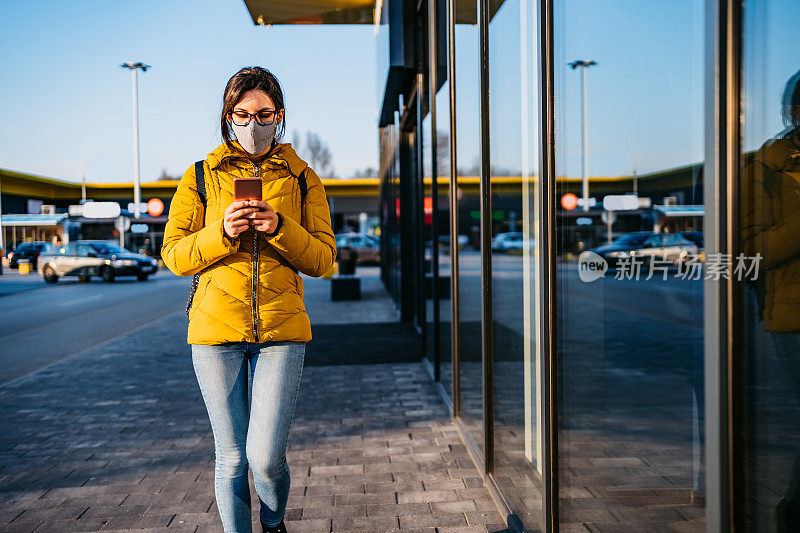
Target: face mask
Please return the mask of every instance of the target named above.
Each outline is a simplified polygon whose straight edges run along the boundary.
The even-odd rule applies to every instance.
[[[229,123],[234,132],[237,140],[244,150],[251,154],[258,154],[270,147],[275,135],[277,124],[276,120],[261,126],[253,117],[250,121],[246,126],[239,126],[230,121]]]

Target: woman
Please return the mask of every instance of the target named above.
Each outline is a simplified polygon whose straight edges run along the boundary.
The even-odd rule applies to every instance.
[[[303,283],[298,271],[317,278],[330,269],[335,261],[336,249],[325,191],[319,177],[299,158],[289,143],[276,142],[285,130],[283,93],[277,80],[267,69],[247,66],[232,76],[225,87],[220,124],[223,141],[202,163],[207,201],[205,209],[198,194],[194,164],[185,172],[171,202],[162,251],[163,261],[174,274],[185,276],[201,273],[191,302],[187,339],[191,349],[194,369],[210,419],[215,443],[215,495],[225,533],[251,532],[251,498],[248,479],[248,465],[252,469],[259,501],[262,531],[285,532],[284,517],[291,478],[285,453],[304,361],[306,343],[313,337],[303,300]],[[234,201],[233,178],[261,176],[263,200]],[[307,191],[301,207],[300,177],[304,175]],[[252,373],[252,399],[248,403],[248,366]]]
[[[755,291],[759,320],[774,342],[775,353],[784,366],[781,370],[788,376],[796,398],[800,401],[800,231],[800,70],[786,82],[781,101],[782,118],[786,128],[775,137],[766,141],[752,156],[742,174],[742,238],[745,256],[751,258],[760,256],[758,277],[751,283]],[[789,472],[789,482],[775,513],[777,531],[800,531],[800,449]],[[781,416],[786,417],[792,410],[784,410]]]

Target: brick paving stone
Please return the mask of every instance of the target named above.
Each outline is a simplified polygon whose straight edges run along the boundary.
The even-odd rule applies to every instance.
[[[424,489],[422,482],[411,481],[407,482],[393,481],[395,482],[375,482],[365,483],[365,490],[367,493],[372,492],[396,492],[400,493],[402,492],[422,490]]]
[[[456,501],[434,502],[430,504],[434,513],[440,512],[453,513],[473,511],[477,509],[474,501],[470,500],[465,500],[463,501]]]
[[[107,521],[98,519],[91,519],[83,520],[79,519],[77,520],[70,520],[48,521],[43,522],[35,531],[47,532],[54,531],[68,533],[87,532],[100,531],[106,525]]]
[[[162,527],[150,528],[145,530],[137,529],[113,529],[111,530],[104,528],[102,533],[141,533],[142,531],[146,531],[146,533],[195,533],[197,529],[197,526],[193,526],[170,525],[169,527],[161,528]],[[220,531],[221,525],[217,527],[217,531]]]
[[[23,522],[28,521],[32,522],[50,520],[72,520],[77,519],[87,511],[87,506],[82,506],[78,507],[66,507],[27,509],[22,513],[12,519],[15,521]]]
[[[103,529],[146,529],[158,527],[167,527],[174,518],[176,514],[169,514],[167,515],[142,515],[112,516]]]
[[[185,315],[179,312],[0,387],[0,427],[7,428],[0,440],[0,531],[110,531],[221,532],[213,485],[214,451],[213,436],[185,342]],[[490,498],[422,362],[305,366],[287,454],[292,481],[286,519],[290,533],[343,531],[412,532],[478,525],[467,522],[465,509],[490,525],[504,522]],[[254,521],[257,526],[257,494],[250,476]]]
[[[409,528],[430,527],[439,527],[467,525],[464,513],[438,513],[434,514],[403,515],[399,517],[401,531]]]
[[[383,504],[398,503],[394,493],[383,492],[385,493],[361,493],[337,494],[334,496],[335,505],[372,504]]]
[[[348,517],[365,517],[367,513],[367,505],[363,504],[354,504],[350,505],[335,505],[330,507],[314,506],[303,509],[303,518],[325,518]]]
[[[332,527],[331,523],[332,519],[328,518],[326,519],[307,519],[292,521],[285,521],[287,531],[291,531],[291,533],[329,533]],[[201,529],[197,529],[197,533],[201,533]],[[206,530],[210,533],[213,530]]]
[[[19,533],[32,532],[45,522],[39,520],[33,521],[22,521],[16,520],[12,522],[0,524],[0,532],[5,533]]]
[[[333,518],[332,523],[333,524],[332,531],[337,532],[345,532],[347,533],[364,531],[365,532],[388,531],[399,527],[398,518],[393,516],[389,517],[361,517],[339,518]]]
[[[458,496],[454,490],[425,490],[427,491],[406,492],[398,493],[397,498],[399,503],[426,502],[430,502],[453,501],[458,500]]]
[[[177,525],[184,526],[193,526],[215,524],[221,523],[218,516],[211,515],[210,513],[200,512],[195,513],[182,513],[176,514],[170,524],[170,526]]]
[[[438,533],[485,533],[488,531],[486,526],[480,525],[474,526],[447,527],[437,528]]]
[[[394,504],[367,504],[367,516],[397,516],[408,515],[427,514],[431,512],[429,504],[425,503],[398,503]]]

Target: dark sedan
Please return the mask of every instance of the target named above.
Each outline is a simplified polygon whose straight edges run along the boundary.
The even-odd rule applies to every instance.
[[[609,244],[597,247],[591,250],[605,259],[610,268],[618,268],[623,261],[630,261],[632,257],[640,258],[645,265],[654,259],[671,261],[672,263],[677,264],[689,255],[697,254],[698,249],[695,244],[679,234],[659,233],[648,231],[642,231],[625,234]]]
[[[38,265],[38,257],[43,250],[49,246],[49,243],[41,241],[21,242],[14,250],[8,253],[9,268],[18,268],[18,261],[21,259],[26,259],[30,261],[31,267],[35,270]]]
[[[687,239],[695,243],[701,251],[704,247],[704,233],[701,231],[684,231],[677,233]]]

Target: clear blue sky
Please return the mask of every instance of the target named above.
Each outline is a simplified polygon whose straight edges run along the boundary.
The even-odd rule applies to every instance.
[[[577,59],[593,59],[599,64],[587,70],[587,175],[605,176],[630,174],[634,168],[641,174],[699,162],[704,158],[704,99],[705,51],[704,0],[671,0],[663,2],[628,0],[601,2],[594,0],[566,0],[556,2],[556,58],[558,142],[558,174],[580,177],[580,73],[566,64]],[[759,79],[759,84],[748,84],[745,111],[746,132],[745,149],[752,150],[783,129],[780,117],[780,96],[786,80],[800,68],[797,52],[800,41],[786,37],[798,35],[797,24],[800,19],[800,0],[770,0],[748,10],[747,53],[758,49],[757,55],[748,56],[747,80]],[[506,0],[490,23],[491,164],[501,169],[521,169],[520,42],[520,19],[527,14],[530,32],[536,16],[529,0]],[[478,32],[475,26],[462,25],[456,29],[459,166],[473,167],[479,154],[479,121],[469,111],[479,107]],[[535,35],[528,36],[530,102],[532,134],[529,153],[536,167],[536,66]]]
[[[316,131],[331,147],[336,175],[348,178],[356,170],[377,165],[375,42],[372,26],[254,26],[241,0],[156,1],[122,2],[34,0],[1,0],[0,9],[0,109],[0,167],[78,181],[84,168],[89,181],[130,181],[132,174],[131,74],[118,64],[134,59],[154,66],[140,77],[140,127],[143,180],[155,179],[163,169],[179,175],[219,144],[218,114],[225,81],[243,65],[270,67],[283,84],[287,102],[287,142],[294,132]],[[565,64],[579,58],[599,61],[587,74],[587,174],[596,175],[641,174],[703,160],[704,0],[672,0],[665,2],[572,0],[558,3],[557,25],[558,99],[560,174],[580,176],[579,75]],[[763,83],[749,88],[746,109],[747,150],[781,130],[778,103],[783,82],[800,67],[794,45],[777,36],[792,35],[800,18],[800,1],[774,0],[760,9],[756,29],[746,34],[751,47],[766,55],[748,61],[762,70]],[[490,25],[493,167],[520,169],[520,0],[506,0]],[[469,167],[476,163],[479,153],[478,31],[473,25],[457,27],[459,165]],[[535,39],[530,35],[531,87],[535,91]],[[531,138],[530,156],[536,162],[536,138]],[[535,102],[532,98],[532,123],[535,127]]]
[[[336,175],[348,178],[357,169],[377,165],[377,150],[373,26],[286,26],[260,27],[253,24],[242,0],[153,1],[130,2],[38,0],[1,0],[0,5],[0,101],[0,167],[79,182],[84,166],[88,182],[131,181],[133,173],[132,91],[131,72],[118,66],[125,61],[142,61],[154,67],[139,76],[141,174],[144,181],[154,180],[163,170],[178,175],[221,143],[218,115],[225,83],[241,66],[258,65],[271,69],[282,83],[286,99],[287,123],[286,141],[291,141],[293,132],[315,131],[331,148]]]

